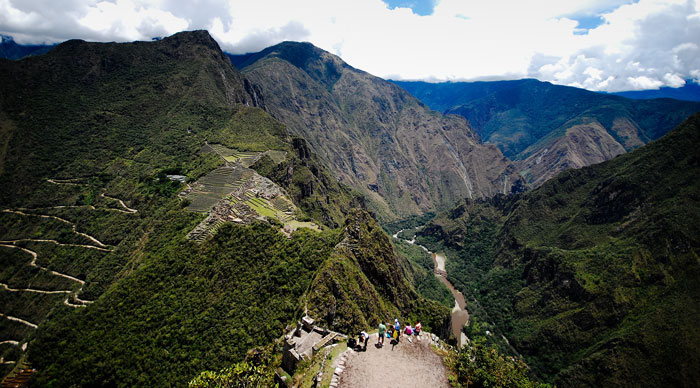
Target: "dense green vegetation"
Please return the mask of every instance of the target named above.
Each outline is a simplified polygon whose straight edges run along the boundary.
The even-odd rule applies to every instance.
[[[700,246],[699,199],[700,163],[696,150],[700,143],[700,116],[696,115],[658,141],[602,164],[561,174],[538,189],[518,197],[479,203],[468,201],[450,213],[439,216],[424,231],[426,242],[439,241],[461,255],[456,267],[482,269],[480,279],[471,279],[465,273],[465,283],[455,282],[464,292],[476,298],[484,312],[483,318],[499,329],[537,374],[561,386],[656,385],[693,386],[699,379],[697,366],[700,361],[700,334],[697,323],[700,318],[700,264],[698,260]]]
[[[414,228],[423,225],[435,217],[436,214],[433,212],[427,212],[421,215],[412,216],[401,220],[387,223],[383,223],[382,226],[388,234],[393,234],[399,231]]]
[[[409,279],[412,279],[412,283],[418,294],[425,298],[439,302],[447,307],[453,307],[454,303],[454,298],[447,287],[440,282],[433,273],[434,266],[433,261],[430,255],[420,247],[401,241],[393,240],[397,250],[397,253],[408,259],[411,263],[411,269]]]
[[[0,318],[0,340],[30,341],[27,352],[6,343],[0,350],[7,361],[26,356],[38,372],[32,383],[36,386],[182,386],[206,370],[226,370],[219,377],[249,370],[243,363],[248,349],[270,344],[307,309],[318,312],[314,300],[329,300],[320,285],[328,278],[343,279],[334,264],[340,262],[352,277],[345,286],[356,291],[351,298],[374,294],[385,308],[380,314],[424,320],[424,326],[439,328],[450,310],[418,295],[410,282],[412,264],[395,253],[389,239],[367,212],[349,210],[364,203],[320,164],[303,139],[288,136],[285,127],[266,113],[256,87],[238,73],[206,32],[181,33],[154,43],[102,44],[68,41],[44,55],[15,62],[0,60],[0,208],[0,239],[12,247],[0,247],[0,281],[12,287],[69,290],[91,303],[82,308],[63,304],[66,294],[0,291],[1,313],[29,320],[40,328]],[[278,151],[265,154],[251,167],[283,187],[301,211],[300,217],[325,226],[319,231],[302,228],[286,236],[277,220],[240,225],[225,223],[212,236],[199,243],[185,237],[205,216],[186,210],[188,203],[177,196],[187,185],[167,179],[168,174],[185,175],[190,183],[220,166],[223,159],[203,147],[208,141],[243,152]],[[346,318],[366,313],[351,307],[342,319],[327,322],[335,329],[351,328]],[[67,278],[28,266],[33,257],[21,247],[37,253],[37,265],[71,277]],[[339,241],[352,241],[351,245],[371,247],[359,250],[338,248]],[[371,234],[352,235],[350,229],[371,227]],[[371,259],[380,267],[361,267]],[[377,323],[364,319],[365,329]],[[218,376],[204,373],[200,381]]]
[[[377,223],[367,212],[358,210],[351,213],[346,221],[340,243],[336,247],[332,256],[319,268],[308,295],[310,313],[332,328],[346,332],[357,332],[364,329],[376,327],[380,321],[386,322],[396,318],[412,322],[421,321],[425,330],[441,334],[449,322],[449,308],[433,300],[425,299],[417,293],[410,281],[415,275],[410,261],[397,254],[390,239]],[[438,289],[431,292],[438,297],[441,291]]]
[[[448,358],[448,363],[454,374],[450,379],[454,388],[465,388],[469,387],[480,388],[490,387],[495,388],[508,388],[512,387],[525,388],[546,388],[552,386],[532,380],[529,376],[529,371],[526,364],[519,359],[503,355],[495,347],[486,345],[486,339],[482,337],[475,337],[473,341],[463,346],[458,353]]]
[[[206,371],[202,373],[194,379],[190,381],[188,386],[191,388],[243,388],[274,387],[278,386],[274,382],[274,371],[268,370],[261,366],[257,366],[246,361],[242,361],[222,370],[217,372],[211,371]]]
[[[169,211],[171,219],[161,225],[144,248],[144,254],[137,270],[111,287],[96,303],[84,311],[50,320],[35,339],[30,356],[35,364],[46,367],[37,382],[43,384],[73,381],[80,385],[111,384],[126,386],[143,385],[182,384],[192,377],[193,371],[223,368],[242,358],[248,349],[267,343],[280,336],[291,318],[300,314],[300,298],[310,284],[315,269],[330,253],[337,240],[337,233],[300,230],[287,240],[276,228],[262,223],[244,227],[224,225],[212,239],[200,245],[183,239],[190,218],[173,206]]]

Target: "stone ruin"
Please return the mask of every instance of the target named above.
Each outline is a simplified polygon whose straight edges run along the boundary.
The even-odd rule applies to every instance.
[[[310,316],[305,316],[301,320],[294,329],[293,329],[285,336],[282,363],[282,368],[292,376],[300,361],[305,360],[310,360],[319,350],[328,345],[347,340],[347,336],[343,334],[331,331],[325,328],[314,325],[314,321]]]

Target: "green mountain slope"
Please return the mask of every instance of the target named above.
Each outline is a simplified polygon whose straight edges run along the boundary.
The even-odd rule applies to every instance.
[[[156,42],[105,44],[68,41],[46,54],[17,61],[0,60],[0,258],[4,266],[0,274],[0,341],[0,354],[6,361],[28,359],[37,370],[36,386],[181,386],[203,370],[224,368],[242,359],[248,349],[269,344],[302,313],[317,272],[332,257],[343,257],[336,249],[344,231],[332,228],[343,225],[351,208],[363,202],[319,163],[304,139],[288,135],[287,128],[267,113],[258,88],[236,70],[206,31],[183,32]],[[239,221],[224,222],[201,242],[186,237],[207,215],[190,209],[185,195],[206,175],[213,186],[234,189],[236,182],[214,182],[225,158],[213,151],[226,149],[259,155],[249,167],[274,182],[262,182],[285,192],[301,212],[292,216],[315,221],[319,229],[283,230],[278,220],[261,218],[243,225]],[[403,317],[410,313],[404,298],[417,297],[411,285],[407,285],[391,311]],[[282,204],[252,194],[248,202],[263,211]],[[395,258],[402,268],[409,267],[402,257]],[[383,274],[374,280],[384,285]],[[436,316],[444,312],[436,305]]]
[[[329,326],[348,332],[355,332],[360,329],[375,326],[382,322],[391,322],[394,317],[401,316],[409,322],[422,321],[430,331],[437,333],[445,332],[449,326],[449,308],[434,301],[425,299],[419,296],[409,281],[417,271],[411,269],[410,263],[395,252],[390,238],[370,215],[363,211],[356,211],[349,215],[340,240],[331,256],[318,271],[307,297],[310,305],[315,306],[310,309],[310,314],[321,319]]]
[[[260,85],[269,113],[288,126],[291,133],[306,138],[312,148],[341,181],[361,192],[369,199],[374,211],[385,221],[449,206],[463,196],[482,197],[509,190],[517,179],[509,163],[495,146],[482,144],[464,119],[456,116],[448,117],[432,111],[402,89],[388,82],[351,67],[339,58],[308,43],[285,42],[257,53],[231,57],[234,64],[255,83]]]
[[[632,100],[615,96],[596,93],[581,89],[556,85],[531,79],[513,81],[431,84],[419,82],[396,82],[434,109],[450,114],[456,114],[467,118],[472,126],[486,142],[498,145],[505,155],[515,161],[519,172],[532,186],[538,186],[568,168],[578,168],[608,160],[622,153],[627,152],[660,137],[676,126],[683,120],[700,109],[700,103],[667,99],[645,100]]]
[[[699,199],[700,163],[696,150],[700,143],[700,115],[695,115],[658,141],[604,163],[563,173],[533,191],[514,198],[498,198],[485,202],[468,201],[451,212],[442,215],[424,229],[423,242],[442,245],[459,258],[452,262],[457,285],[479,302],[472,307],[481,309],[480,318],[493,324],[527,360],[536,372],[561,386],[695,386],[699,378],[700,338],[697,322],[700,318],[700,248]]]

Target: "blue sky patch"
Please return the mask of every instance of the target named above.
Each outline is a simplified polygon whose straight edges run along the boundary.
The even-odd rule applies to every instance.
[[[436,1],[434,0],[383,0],[384,3],[386,3],[389,9],[394,9],[398,7],[403,8],[410,8],[415,14],[423,16],[431,15],[433,13]]]
[[[576,26],[575,34],[582,35],[588,34],[588,31],[597,27],[601,25],[605,22],[601,16],[597,15],[585,15],[587,16],[573,17],[569,17],[573,20],[578,22],[577,28]]]

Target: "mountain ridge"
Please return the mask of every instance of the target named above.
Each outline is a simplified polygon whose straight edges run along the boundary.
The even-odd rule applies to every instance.
[[[448,265],[458,287],[476,300],[472,305],[479,320],[487,327],[474,325],[468,329],[474,335],[486,329],[503,334],[537,373],[560,386],[657,385],[693,386],[698,378],[695,363],[700,357],[697,346],[700,336],[694,323],[700,316],[698,308],[700,269],[697,259],[700,246],[697,217],[700,212],[697,191],[700,163],[695,149],[700,141],[700,114],[695,114],[663,137],[636,150],[599,164],[564,172],[533,190],[518,196],[464,202],[450,212],[439,215],[419,235],[418,241],[445,247],[457,259]]]
[[[7,36],[0,34],[0,58],[4,58],[12,60],[18,60],[29,56],[40,55],[49,51],[49,50],[56,45],[47,45],[43,44],[37,45],[29,45],[17,44],[11,36]]]
[[[481,144],[479,138],[462,118],[445,116],[432,111],[401,88],[348,65],[339,58],[307,43],[285,42],[257,53],[231,57],[233,63],[243,67],[243,73],[261,87],[268,107],[273,116],[287,125],[292,133],[307,139],[315,151],[342,181],[366,195],[379,217],[389,220],[446,206],[460,195],[487,196],[509,189],[519,178],[512,173],[507,160],[494,146]]]
[[[305,311],[303,301],[319,269],[332,254],[347,264],[360,279],[368,277],[340,252],[333,253],[348,213],[363,202],[321,165],[304,139],[290,135],[285,126],[264,111],[255,85],[236,70],[207,32],[184,32],[155,42],[111,43],[65,42],[47,54],[16,61],[0,60],[0,208],[0,259],[3,263],[0,280],[10,288],[0,290],[3,340],[0,356],[9,361],[29,360],[37,371],[34,384],[62,386],[81,385],[166,386],[183,385],[202,370],[223,368],[243,359],[250,348],[270,345]],[[196,197],[185,197],[195,184],[202,196],[246,207],[248,221],[219,219],[209,234],[197,239],[187,237],[208,215],[209,211],[188,210]],[[294,202],[296,210],[254,188],[233,198],[233,190],[246,189],[245,172],[224,165],[248,158],[252,169],[273,182],[246,174]],[[412,266],[392,252],[387,253],[400,267],[388,272],[402,279],[401,289],[417,303],[422,302],[407,277]],[[425,310],[434,312],[439,325],[448,308],[425,301]],[[283,219],[297,218],[302,227],[285,229],[281,221],[270,214],[283,214]],[[403,305],[390,309],[394,314],[411,314]],[[371,220],[371,216],[358,209],[360,220]],[[408,302],[401,293],[391,303]],[[372,278],[383,285],[384,272]],[[58,290],[58,296],[36,290]],[[359,311],[347,309],[348,317],[356,316]],[[383,233],[374,223],[373,236]],[[331,267],[330,276],[342,277]],[[2,364],[3,375],[12,368]],[[48,270],[64,276],[50,276]],[[214,151],[227,150],[226,156]]]
[[[700,110],[700,103],[667,99],[649,100],[632,100],[609,94],[602,94],[576,88],[556,85],[531,79],[509,81],[430,84],[422,82],[395,82],[424,100],[431,108],[440,110],[447,114],[455,114],[465,117],[487,143],[497,144],[507,157],[512,159],[520,175],[532,186],[536,187],[567,168],[577,168],[607,160],[621,153],[620,148],[627,152],[660,137],[690,115]],[[604,136],[599,132],[594,143],[578,143],[565,135],[573,128],[580,128],[581,124],[592,125],[608,133]]]

